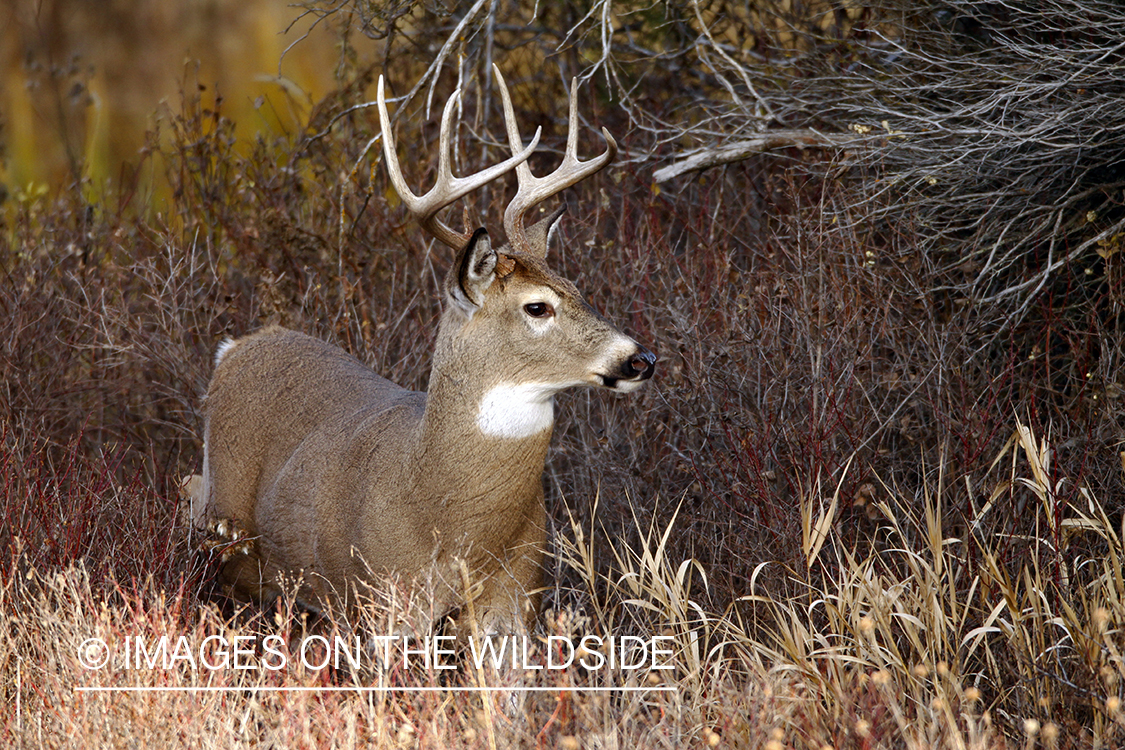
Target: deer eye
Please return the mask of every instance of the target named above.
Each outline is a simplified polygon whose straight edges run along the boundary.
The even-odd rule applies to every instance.
[[[534,318],[547,318],[554,315],[554,309],[549,303],[543,302],[533,302],[524,305],[524,311],[530,316]]]

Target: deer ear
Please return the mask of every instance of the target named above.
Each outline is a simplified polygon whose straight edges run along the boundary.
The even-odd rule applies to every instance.
[[[565,202],[549,214],[536,222],[526,229],[526,236],[531,253],[540,257],[545,257],[552,241],[557,233],[557,225],[562,216],[566,213],[567,207]]]
[[[460,252],[446,282],[446,291],[451,300],[470,315],[484,304],[484,295],[494,279],[498,256],[493,248],[487,231],[481,228],[474,233],[467,244]]]

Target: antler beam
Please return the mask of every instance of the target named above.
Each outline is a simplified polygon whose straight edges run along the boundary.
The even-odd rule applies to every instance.
[[[528,211],[542,201],[556,194],[604,168],[617,154],[617,143],[604,127],[602,133],[607,145],[604,153],[586,162],[580,161],[577,156],[578,121],[577,110],[577,78],[573,78],[569,101],[569,121],[567,145],[563,161],[554,172],[544,177],[535,177],[524,159],[515,167],[519,187],[516,195],[507,207],[504,217],[504,225],[510,247],[514,250],[527,252],[531,250],[525,231],[524,218]],[[494,70],[502,96],[509,144],[513,154],[522,154],[522,139],[517,127],[509,93],[499,68],[494,65]],[[537,140],[539,130],[532,142]]]
[[[513,148],[513,157],[468,177],[455,177],[451,171],[451,139],[452,117],[455,101],[460,97],[460,89],[454,92],[446,103],[443,113],[439,139],[439,153],[438,176],[435,185],[422,196],[416,196],[407,185],[400,167],[385,100],[383,76],[379,77],[377,97],[385,158],[392,183],[397,193],[425,230],[451,248],[460,249],[468,242],[470,234],[454,231],[436,217],[439,211],[465,195],[523,165],[538,145],[541,130],[538,129],[527,148]]]

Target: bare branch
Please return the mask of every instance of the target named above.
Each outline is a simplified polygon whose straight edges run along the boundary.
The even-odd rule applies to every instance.
[[[655,171],[652,176],[657,183],[664,182],[687,173],[724,165],[743,160],[767,151],[786,148],[837,148],[855,144],[865,140],[853,135],[823,133],[810,129],[767,131],[756,137],[711,148],[701,148],[686,154],[679,155],[674,163]]]

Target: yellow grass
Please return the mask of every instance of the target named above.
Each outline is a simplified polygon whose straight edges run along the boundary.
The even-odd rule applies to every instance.
[[[1125,621],[1125,590],[1121,572],[1122,536],[1087,493],[1085,506],[1067,509],[1060,523],[1072,534],[1095,534],[1108,545],[1105,559],[1079,561],[1060,587],[1036,562],[1013,570],[1000,564],[996,539],[951,535],[942,525],[937,489],[914,504],[892,493],[876,505],[882,543],[877,551],[858,556],[829,532],[812,571],[790,571],[794,594],[770,594],[752,579],[741,602],[722,613],[706,605],[706,571],[690,560],[669,559],[663,545],[672,528],[642,528],[640,549],[615,544],[608,550],[624,573],[607,580],[594,571],[588,532],[574,524],[560,539],[561,562],[582,580],[590,606],[547,615],[540,643],[548,636],[666,636],[671,670],[479,670],[463,665],[453,671],[378,659],[369,645],[358,669],[319,667],[317,651],[303,665],[299,648],[310,636],[332,639],[404,632],[392,592],[384,592],[353,622],[336,619],[313,626],[289,605],[265,613],[224,616],[212,605],[194,605],[181,593],[161,591],[151,582],[119,582],[109,590],[96,588],[81,566],[44,576],[29,569],[0,588],[0,609],[8,614],[0,638],[3,688],[13,708],[2,727],[10,742],[38,747],[97,746],[475,747],[479,746],[662,747],[666,746],[987,748],[1011,746],[1004,734],[1023,733],[1026,747],[1066,746],[1068,729],[1049,722],[1061,670],[1073,681],[1092,674],[1101,682],[1088,685],[1091,745],[1110,748],[1125,737],[1125,725],[1114,690],[1123,675],[1121,622]],[[1036,497],[1052,492],[1045,482],[1051,446],[1019,424],[1005,453],[1008,481],[1028,487]],[[105,668],[81,648],[91,637],[107,644],[114,657]],[[184,644],[169,666],[155,657],[159,637]],[[223,664],[219,643],[232,651],[238,637],[259,650]],[[155,668],[124,655],[141,638]],[[87,692],[91,688],[145,688],[137,692]],[[458,691],[483,685],[509,688],[494,692]],[[610,693],[574,692],[572,688],[615,688]],[[528,665],[545,663],[541,644]],[[268,636],[277,657],[261,648]],[[95,661],[95,669],[82,666],[83,654]]]

